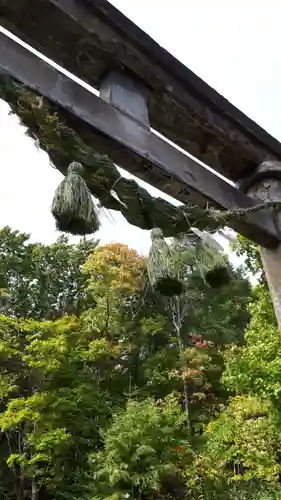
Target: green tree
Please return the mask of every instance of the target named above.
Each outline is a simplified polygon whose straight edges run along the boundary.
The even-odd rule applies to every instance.
[[[280,494],[279,483],[280,479],[281,445],[279,434],[281,413],[280,400],[280,356],[281,342],[272,305],[267,287],[260,285],[255,289],[250,307],[251,319],[245,334],[245,344],[241,346],[231,346],[225,353],[225,370],[222,379],[231,396],[228,405],[224,404],[220,413],[215,420],[209,423],[204,436],[206,443],[203,454],[197,461],[198,468],[193,471],[198,483],[206,489],[209,480],[210,498],[216,497],[214,493],[220,491],[227,496],[233,489],[233,480],[236,485],[236,494],[251,498],[261,496],[261,498],[278,498]]]
[[[261,284],[267,286],[267,284],[261,258],[260,250],[258,245],[253,243],[246,238],[238,234],[237,238],[236,243],[232,245],[233,250],[237,253],[238,256],[243,256],[245,260],[245,265],[246,271],[256,278]]]
[[[8,465],[1,469],[4,476],[8,475],[7,466],[12,470],[9,479],[13,486],[14,495],[17,500],[24,500],[26,493],[33,500],[37,499],[40,492],[49,491],[51,499],[81,499],[87,491],[86,475],[88,454],[101,444],[100,430],[112,413],[112,402],[107,392],[102,387],[103,380],[108,377],[114,384],[114,374],[109,371],[115,353],[109,343],[96,341],[85,332],[78,318],[69,316],[52,322],[35,322],[31,320],[22,320],[2,318],[0,322],[1,348],[1,407],[0,424],[3,437],[2,446],[2,459]]]
[[[271,406],[268,402],[249,396],[238,396],[231,399],[230,403],[217,419],[209,423],[206,430],[207,445],[206,450],[210,466],[209,470],[213,471],[221,479],[242,480],[246,481],[257,480],[272,482],[277,482],[281,471],[281,467],[277,460],[276,452],[280,448],[281,442]],[[215,472],[211,464],[216,464]]]
[[[5,272],[13,301],[5,316],[0,317],[0,482],[1,493],[5,500],[87,500],[115,495],[126,495],[133,489],[135,495],[152,498],[163,496],[178,499],[185,498],[188,492],[185,477],[192,468],[198,439],[226,395],[219,383],[224,361],[220,352],[226,342],[240,343],[248,316],[244,312],[250,293],[248,282],[242,278],[229,285],[237,296],[235,309],[230,302],[231,291],[226,288],[214,296],[200,276],[189,284],[188,294],[181,299],[184,313],[179,332],[175,327],[175,310],[149,287],[146,269],[146,260],[125,245],[118,244],[101,246],[83,240],[77,245],[70,245],[65,239],[48,246],[29,243],[27,236],[6,229],[2,231],[7,261],[3,257],[2,268]],[[45,275],[38,273],[38,269],[48,269],[50,283],[45,290]],[[122,479],[124,463],[131,478]],[[188,419],[186,413],[186,390],[188,394]],[[224,334],[218,324],[225,321]],[[204,312],[209,300],[208,319]],[[126,443],[126,450],[122,448],[122,442]]]
[[[250,307],[251,315],[251,320],[245,334],[245,346],[241,347],[233,346],[226,354],[226,368],[223,379],[226,385],[230,390],[259,397],[263,400],[271,400],[273,403],[278,401],[281,394],[281,366],[280,362],[281,344],[281,340],[268,290],[260,285],[255,291],[255,298]]]
[[[232,342],[241,343],[243,339],[243,331],[249,318],[246,307],[251,292],[249,283],[231,268],[226,258],[221,257],[216,259],[217,250],[212,249],[211,255],[218,263],[217,269],[222,269],[232,278],[221,286],[213,288],[209,285],[206,276],[206,264],[201,268],[201,261],[197,246],[190,244],[189,240],[182,240],[174,242],[173,248],[173,259],[178,271],[178,275],[185,286],[185,292],[181,295],[163,299],[166,309],[166,316],[170,317],[170,326],[172,345],[175,351],[174,369],[168,374],[176,377],[182,382],[183,405],[191,434],[201,432],[202,424],[209,419],[211,414],[222,395],[220,380],[223,367],[223,361],[216,346]]]
[[[100,284],[101,262],[97,249],[95,265],[99,275],[93,274],[93,280],[88,281],[89,293],[82,289],[78,293],[92,298],[93,308],[85,311],[80,318],[68,315],[53,321],[39,321],[2,317],[0,324],[0,352],[2,356],[1,391],[2,391],[0,424],[3,435],[3,474],[6,478],[5,494],[12,494],[11,498],[23,499],[27,495],[34,500],[49,493],[51,499],[86,499],[89,487],[87,476],[88,455],[100,447],[102,443],[100,432],[112,414],[113,408],[125,401],[124,390],[129,388],[129,379],[126,373],[126,360],[127,344],[123,347],[120,333],[125,328],[123,315],[118,313],[117,308],[123,300],[135,293],[135,267],[131,265],[133,289],[127,289],[126,271],[130,276],[130,262],[123,259],[124,269],[110,267],[110,259],[104,260],[105,286],[101,291]],[[89,275],[86,266],[80,282],[86,283]],[[81,273],[81,269],[76,259],[75,273]],[[98,287],[93,286],[94,279],[98,279]],[[117,276],[121,279],[119,286]]]
[[[155,494],[160,491],[164,492],[166,479],[177,475],[180,471],[180,464],[183,459],[192,460],[192,451],[189,443],[186,438],[186,423],[184,415],[180,409],[177,398],[171,395],[164,400],[155,401],[151,399],[144,401],[130,400],[123,411],[114,415],[111,426],[104,432],[104,450],[92,456],[92,463],[95,468],[94,479],[98,484],[96,498],[141,498]]]
[[[87,306],[87,296],[84,290],[85,277],[80,271],[87,258],[97,245],[97,241],[83,239],[76,245],[70,244],[65,236],[58,237],[58,241],[50,245],[45,245],[37,243],[30,243],[30,235],[11,230],[9,227],[4,227],[0,232],[0,273],[5,279],[10,297],[10,305],[3,311],[8,315],[14,317],[26,317],[34,319],[54,319],[65,314],[73,314],[78,313]]]
[[[195,303],[190,310],[184,326],[194,333],[202,335],[204,339],[214,342],[216,346],[223,346],[232,343],[239,344],[244,342],[244,332],[250,318],[250,313],[247,307],[252,297],[252,291],[250,283],[243,275],[241,270],[235,270],[229,265],[233,278],[228,284],[218,289],[214,289],[201,282],[196,282],[194,285],[197,291],[197,298]]]

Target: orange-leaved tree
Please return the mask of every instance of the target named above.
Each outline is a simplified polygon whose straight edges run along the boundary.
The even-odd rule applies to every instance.
[[[97,247],[89,257],[84,267],[84,271],[88,274],[89,278],[88,285],[89,290],[96,296],[103,295],[106,289],[110,293],[124,296],[131,296],[142,291],[146,282],[146,260],[142,257],[134,250],[130,249],[127,245],[118,243],[114,243]]]
[[[146,266],[146,262],[144,258],[138,255],[136,251],[129,249],[127,245],[116,243],[97,247],[89,257],[84,267],[83,271],[87,276],[87,291],[92,296],[96,306],[92,310],[87,310],[84,315],[84,320],[89,323],[92,332],[97,337],[104,337],[111,341],[113,341],[124,337],[124,327],[129,325],[123,321],[125,311],[129,310],[133,310],[136,297],[140,297],[142,295],[147,283]]]

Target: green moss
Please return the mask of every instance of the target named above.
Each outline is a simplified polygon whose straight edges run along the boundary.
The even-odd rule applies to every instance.
[[[153,197],[133,180],[122,178],[116,167],[107,155],[101,155],[89,145],[85,144],[61,116],[58,108],[50,102],[3,73],[0,73],[0,97],[10,105],[12,112],[18,116],[21,122],[27,129],[27,134],[39,143],[41,149],[47,152],[53,165],[65,175],[68,166],[72,161],[81,162],[85,168],[85,180],[93,196],[99,199],[101,205],[108,209],[118,210],[122,213],[129,223],[147,230],[158,227],[163,230],[165,237],[174,236],[180,233],[187,233],[192,225],[204,228],[214,229],[218,227],[218,221],[204,210],[192,204],[175,207],[163,199]],[[118,202],[110,193],[113,187],[122,203]]]

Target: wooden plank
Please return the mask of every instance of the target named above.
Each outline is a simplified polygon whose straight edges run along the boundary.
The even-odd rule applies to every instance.
[[[214,202],[224,209],[245,208],[255,205],[253,201],[248,197],[157,136],[139,122],[88,91],[0,32],[0,68],[7,73],[48,98],[62,108],[62,115],[85,142],[105,152],[118,164],[149,183],[185,203],[190,200],[206,205],[207,200]],[[248,215],[246,219],[233,221],[232,227],[257,243],[269,247],[275,247],[278,243],[278,237],[272,218],[268,215],[260,213]]]
[[[238,110],[178,61],[105,0],[0,0],[0,24],[7,28],[50,58],[97,88],[101,78],[108,69],[125,69],[143,82],[149,91],[149,114],[152,127],[196,157],[233,180],[238,180],[265,159],[281,159],[281,144]]]

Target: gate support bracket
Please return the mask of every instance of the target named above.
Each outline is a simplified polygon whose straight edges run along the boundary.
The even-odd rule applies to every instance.
[[[100,84],[100,97],[109,104],[117,108],[121,111],[140,123],[145,127],[149,129],[150,127],[147,102],[148,94],[143,86],[133,80],[122,73],[114,70],[112,70],[105,75]]]

